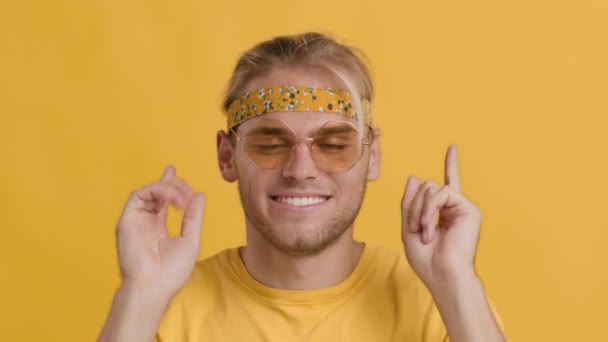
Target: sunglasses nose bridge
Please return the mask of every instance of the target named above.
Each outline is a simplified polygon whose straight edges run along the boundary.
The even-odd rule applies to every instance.
[[[283,159],[283,161],[280,167],[283,176],[288,178],[301,179],[307,179],[316,178],[321,170],[322,170],[312,152],[312,146],[313,138],[294,138],[291,142],[289,153],[290,153],[289,157]],[[308,146],[300,146],[300,143],[302,143]]]
[[[296,150],[300,143],[302,143],[306,144],[308,148],[308,152],[310,153],[310,157],[312,158],[312,144],[314,139],[312,138],[295,138],[290,149],[290,157],[294,156]]]

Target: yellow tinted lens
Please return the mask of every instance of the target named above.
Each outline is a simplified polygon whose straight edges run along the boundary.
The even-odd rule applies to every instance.
[[[270,119],[261,120],[253,129],[249,130],[245,137],[245,151],[248,156],[256,166],[262,169],[277,169],[283,167],[290,157],[291,150],[295,140],[295,135],[282,121]]]
[[[361,136],[353,124],[348,122],[330,121],[318,130],[313,139],[312,148],[312,154],[316,164],[328,172],[343,172],[349,170],[362,157],[363,147]]]

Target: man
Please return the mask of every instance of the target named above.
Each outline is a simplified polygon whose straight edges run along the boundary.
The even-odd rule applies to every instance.
[[[402,200],[402,236],[407,258],[382,247],[353,240],[353,224],[364,195],[366,183],[378,178],[380,163],[379,131],[372,123],[373,88],[367,67],[355,50],[318,33],[309,33],[295,36],[280,37],[259,44],[242,55],[233,74],[223,106],[228,119],[228,130],[217,133],[218,163],[224,180],[237,182],[246,219],[247,245],[230,249],[197,263],[205,197],[195,192],[168,166],[159,182],[143,187],[130,196],[117,226],[117,242],[123,281],[99,341],[260,341],[445,341],[504,341],[473,266],[482,213],[461,194],[455,147],[450,145],[446,158],[444,187],[410,176]],[[165,226],[167,206],[171,204],[185,209],[181,236],[169,240]]]

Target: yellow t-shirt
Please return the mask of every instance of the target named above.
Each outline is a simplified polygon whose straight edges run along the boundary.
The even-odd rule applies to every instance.
[[[447,340],[446,330],[429,292],[409,266],[403,253],[399,253],[385,247],[367,244],[356,267],[350,276],[338,285],[323,289],[298,291],[274,289],[261,284],[251,277],[244,266],[236,248],[226,250],[197,263],[190,280],[173,300],[161,322],[156,340],[160,342],[270,341],[347,341],[351,342],[388,341],[412,342],[429,341],[438,342]]]

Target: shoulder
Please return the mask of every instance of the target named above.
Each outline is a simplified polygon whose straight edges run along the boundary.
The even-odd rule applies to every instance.
[[[185,314],[191,316],[196,312],[200,314],[213,305],[215,300],[218,298],[217,294],[220,293],[227,283],[232,281],[233,276],[233,272],[227,259],[231,253],[235,253],[236,248],[230,248],[219,252],[202,260],[196,262],[190,277],[186,283],[173,299],[166,312],[164,317],[173,317],[179,320],[186,318],[180,316]]]
[[[373,266],[372,266],[374,277],[396,284],[401,288],[422,285],[422,284],[417,276],[410,266],[405,257],[405,253],[393,249],[385,246],[371,244],[368,246],[374,250]]]
[[[220,289],[221,285],[232,272],[228,259],[230,254],[235,252],[238,248],[228,248],[204,259],[197,261],[194,267],[190,278],[175,298],[177,300],[185,298],[190,299],[197,296],[203,296],[210,292],[216,291]]]
[[[365,285],[362,291],[373,291],[375,296],[387,296],[396,305],[402,305],[422,307],[427,307],[433,303],[432,298],[426,287],[411,268],[403,252],[395,250],[389,247],[372,244],[366,244],[369,255]]]
[[[195,336],[197,326],[203,322],[212,320],[214,308],[220,305],[222,289],[230,277],[231,270],[228,261],[228,256],[237,249],[231,248],[220,252],[196,263],[189,279],[173,299],[166,310],[160,323],[157,333],[157,340],[169,341],[178,340],[188,340],[187,336]]]

